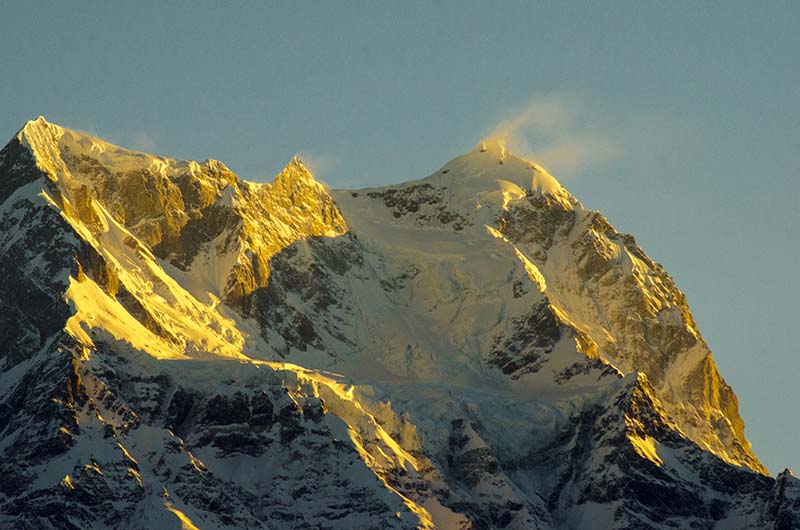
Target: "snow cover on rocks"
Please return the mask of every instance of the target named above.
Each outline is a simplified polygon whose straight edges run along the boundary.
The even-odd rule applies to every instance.
[[[599,213],[587,210],[541,166],[508,153],[501,143],[487,140],[426,178],[391,187],[330,191],[315,181],[299,159],[293,159],[271,184],[243,182],[219,161],[180,161],[127,150],[39,119],[28,123],[0,154],[0,270],[13,280],[0,280],[2,346],[0,361],[0,471],[14,481],[0,488],[0,528],[104,528],[227,528],[791,528],[800,518],[798,481],[787,473],[771,480],[751,451],[733,392],[720,376],[680,291],[660,266],[649,259],[630,236],[617,233]],[[27,306],[16,299],[19,291],[36,293]]]

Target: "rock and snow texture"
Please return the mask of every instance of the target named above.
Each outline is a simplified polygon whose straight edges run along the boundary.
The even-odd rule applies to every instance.
[[[424,179],[386,188],[329,191],[295,158],[270,184],[248,184],[218,161],[188,162],[133,152],[39,119],[28,123],[0,153],[0,491],[0,528],[250,529],[339,528],[539,529],[620,528],[790,529],[800,527],[800,483],[789,471],[771,479],[748,446],[734,393],[719,374],[684,299],[666,272],[598,213],[585,208],[545,170],[489,140]]]

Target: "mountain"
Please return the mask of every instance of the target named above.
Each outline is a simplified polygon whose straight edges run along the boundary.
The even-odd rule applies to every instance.
[[[800,482],[788,470],[772,479],[750,449],[735,395],[719,373],[683,296],[670,276],[627,235],[618,233],[600,213],[588,210],[540,166],[509,153],[501,143],[487,140],[426,178],[390,187],[330,191],[296,158],[267,185],[243,181],[220,161],[182,161],[127,150],[40,119],[28,122],[0,153],[0,499],[0,529],[299,529],[303,528],[576,529],[781,529],[800,528]]]

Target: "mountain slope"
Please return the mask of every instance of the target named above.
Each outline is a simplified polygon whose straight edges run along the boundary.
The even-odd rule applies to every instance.
[[[498,143],[486,142],[424,179],[381,189],[328,191],[295,159],[268,185],[243,182],[219,161],[187,162],[133,152],[39,119],[28,123],[0,154],[0,447],[2,473],[11,478],[0,491],[0,528],[102,528],[118,520],[129,528],[584,528],[791,528],[798,523],[797,480],[788,473],[770,479],[747,443],[735,395],[719,374],[682,295],[670,277],[626,235],[618,234],[599,213],[587,210],[540,166],[510,154]]]

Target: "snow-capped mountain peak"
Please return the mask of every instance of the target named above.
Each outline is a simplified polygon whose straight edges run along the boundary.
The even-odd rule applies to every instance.
[[[527,195],[546,195],[569,207],[579,206],[578,201],[551,175],[542,167],[536,163],[516,155],[509,151],[500,140],[488,139],[481,142],[471,151],[450,161],[424,181],[447,187],[453,191],[471,199],[479,195],[500,191],[503,195],[505,205],[510,200],[521,198]]]
[[[798,481],[788,473],[769,479],[747,442],[735,395],[722,378],[675,282],[627,235],[618,233],[601,214],[587,210],[543,168],[488,139],[424,179],[364,190],[329,190],[295,157],[270,183],[250,184],[218,161],[182,161],[131,151],[39,119],[29,122],[0,153],[0,470],[9,480],[0,485],[0,528],[99,528],[123,520],[128,528],[196,527],[209,528],[543,528],[790,528],[800,520]]]

